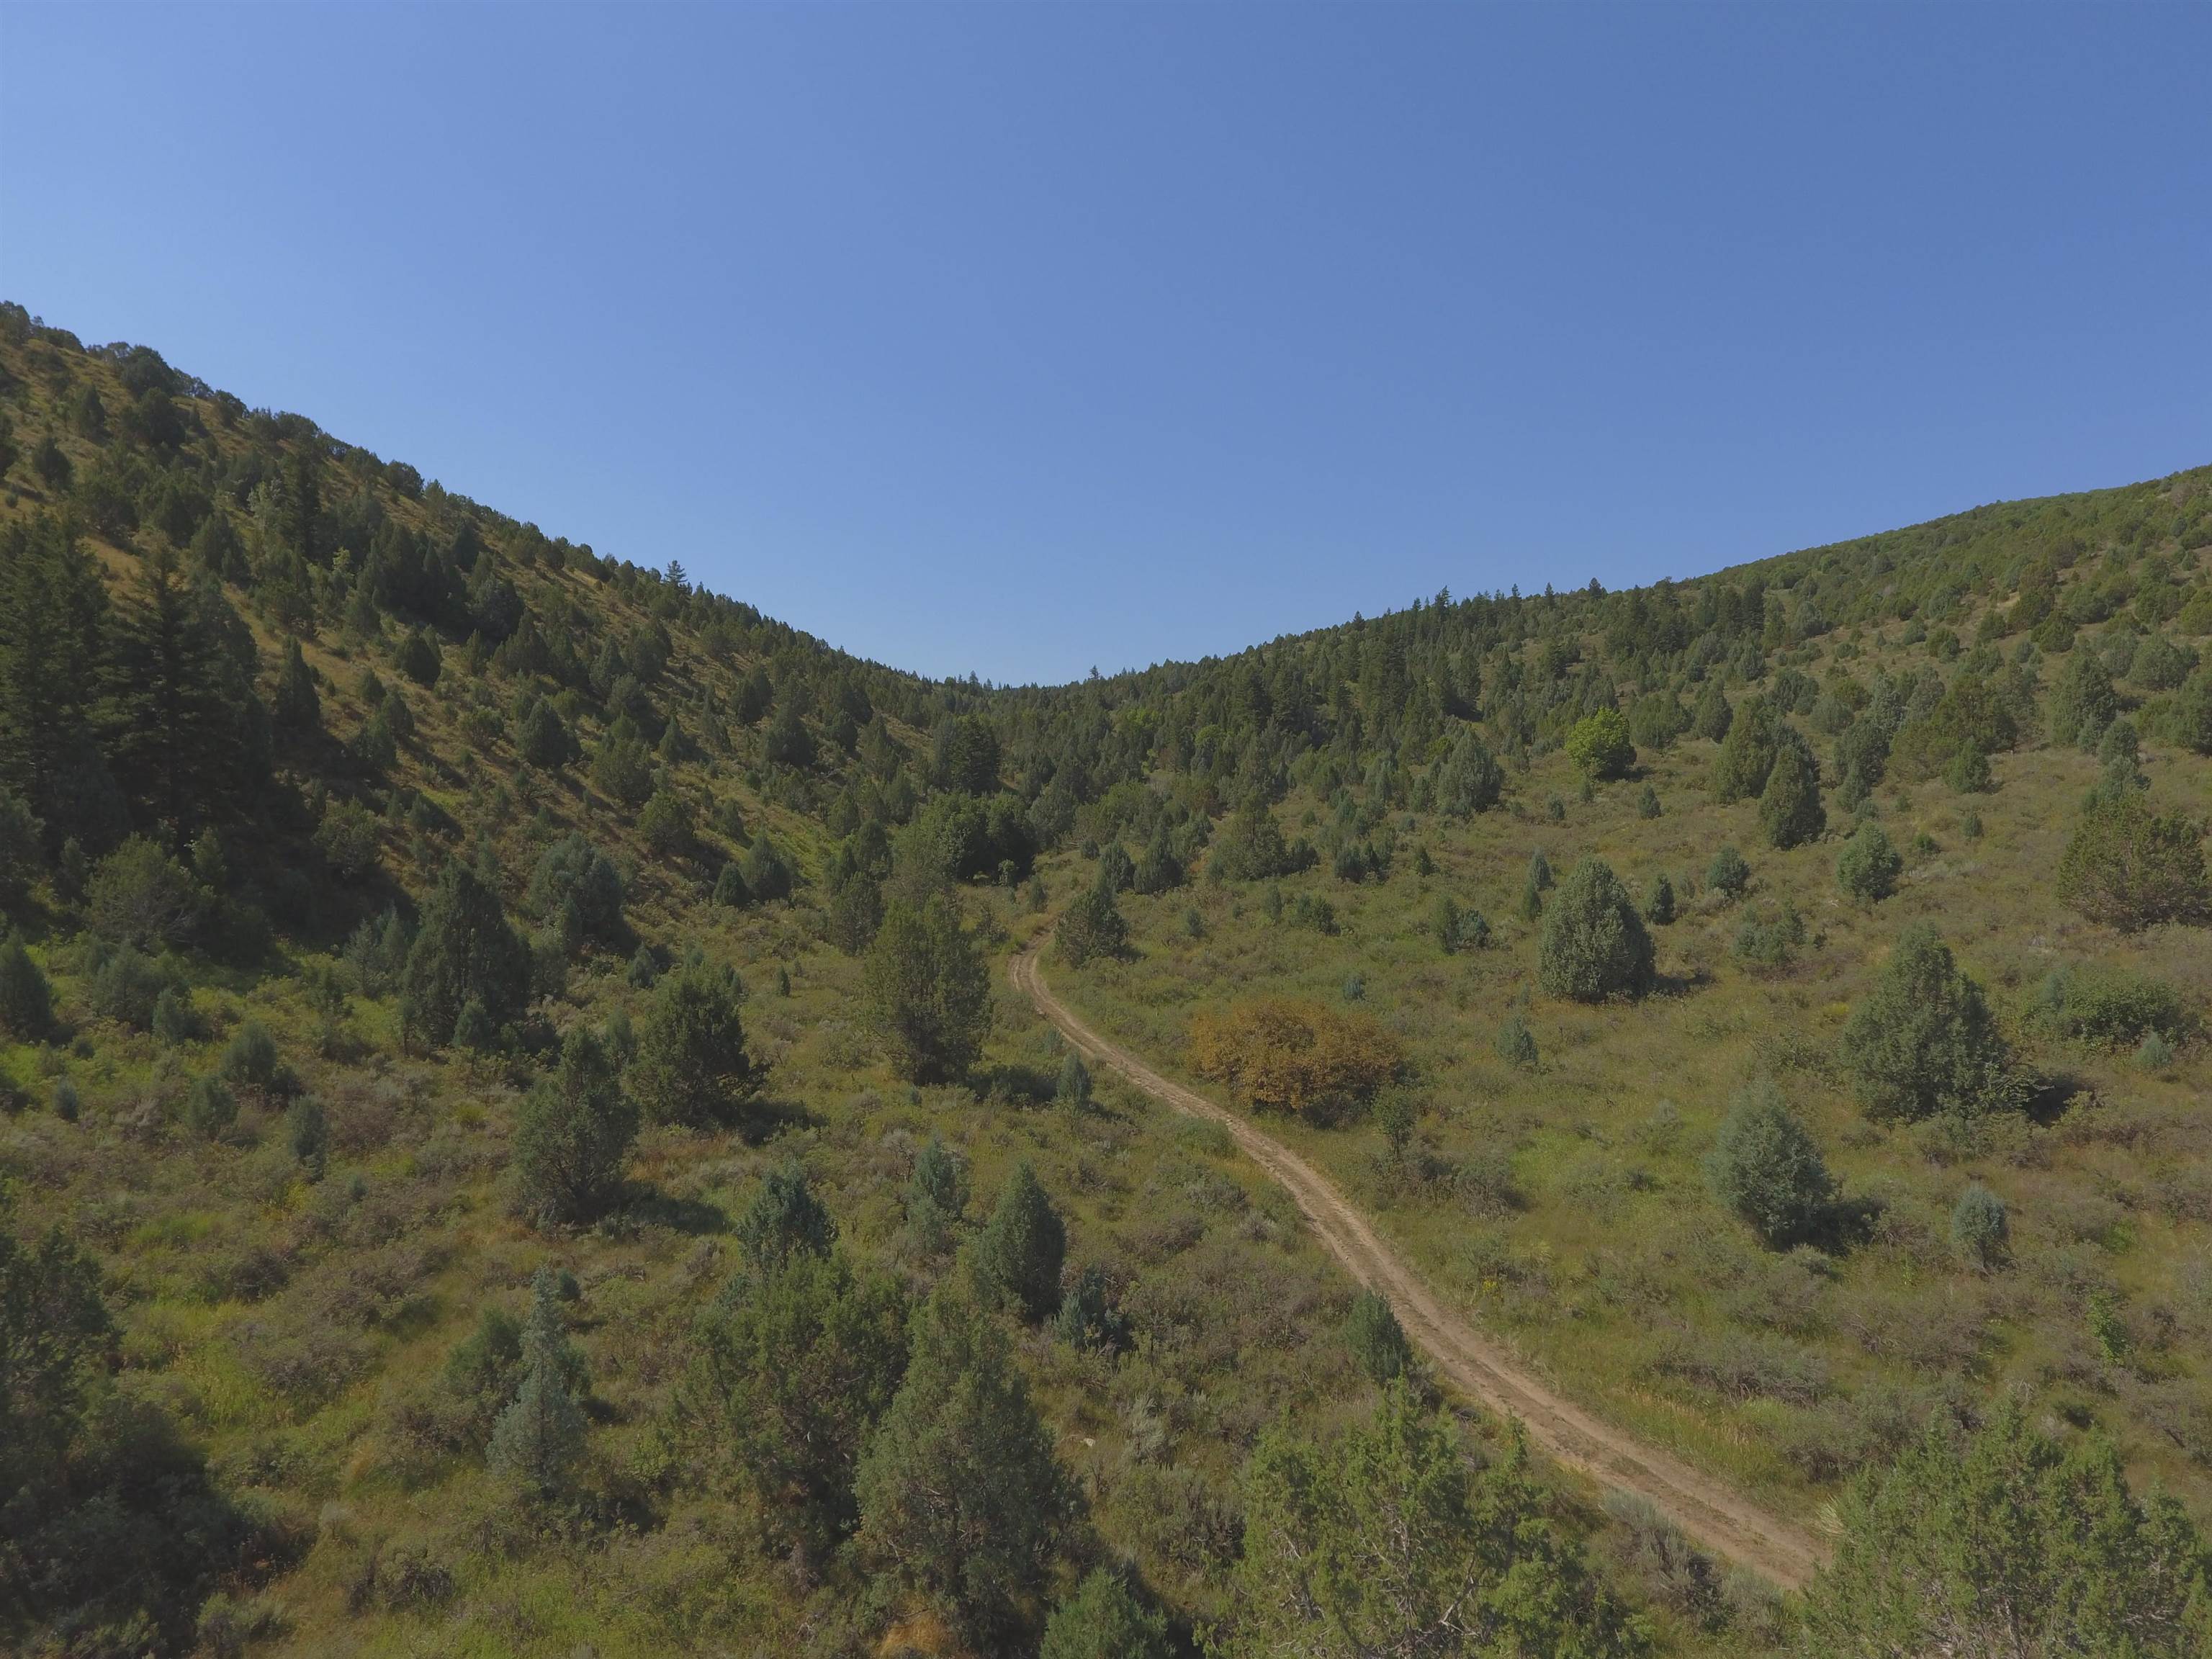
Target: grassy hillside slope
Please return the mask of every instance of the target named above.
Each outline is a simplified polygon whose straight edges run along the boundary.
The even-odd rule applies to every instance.
[[[1050,689],[930,682],[853,659],[685,580],[562,542],[284,416],[249,410],[136,347],[91,348],[9,306],[0,317],[0,896],[15,933],[0,960],[0,1132],[11,1330],[6,1641],[40,1652],[1031,1652],[1092,1568],[1120,1569],[1179,1652],[1205,1627],[1261,1652],[1284,1600],[1264,1574],[1268,1458],[1389,1421],[1370,1321],[1287,1203],[1212,1134],[1079,1073],[1002,973],[1004,951],[1077,912],[1106,933],[1053,959],[1054,983],[1103,1029],[1206,1088],[1193,1021],[1291,994],[1383,1032],[1399,1058],[1386,1084],[1267,1115],[1449,1297],[1598,1413],[1796,1510],[1819,1511],[1938,1421],[1974,1425],[2009,1395],[2058,1445],[2109,1437],[2132,1477],[2212,1516],[2212,1179],[2207,932],[2182,879],[2122,915],[2109,881],[2057,890],[2086,797],[2197,848],[2212,801],[2212,471],[1974,513],[1670,586],[1437,600],[1215,660]],[[899,1306],[955,1305],[1012,1225],[991,1219],[1026,1162],[1066,1226],[1065,1309],[973,1314],[1005,1339],[1059,1475],[1015,1494],[1050,1536],[999,1593],[932,1577],[889,1525],[886,1488],[810,1534],[799,1488],[769,1485],[718,1342],[803,1280],[760,1241],[806,1235],[793,1174],[835,1224],[836,1254]],[[1753,1651],[1790,1639],[1790,1613],[1639,1516],[1564,1483],[1521,1492],[1507,1434],[1442,1402],[1497,1502],[1525,1505],[1560,1612],[1601,1651]],[[1913,1119],[1869,1114],[1838,1041],[1910,921],[1932,921],[1985,992],[2008,1056],[2002,1089]],[[650,1105],[659,1036],[726,964],[740,976],[743,1054],[691,1121],[653,1110],[592,1213],[554,1219],[526,1184],[526,1125],[551,1094],[590,1095],[586,1037]],[[1649,993],[1588,1003],[1545,991],[1540,939],[1559,889],[1522,894],[1537,850],[1560,878],[1595,854],[1643,900],[1662,871],[1674,888]],[[1732,1098],[1774,1085],[1841,1183],[1819,1227],[1771,1249],[1715,1199],[1705,1164]],[[884,1011],[885,937],[948,898],[992,986],[980,1054],[915,1065]],[[495,1443],[555,1337],[581,1439],[557,1481],[526,1480]],[[1746,743],[1729,727],[1813,757],[1826,827],[1771,846]],[[1846,897],[1835,861],[1859,823],[1878,824],[1903,859],[1894,896]],[[495,897],[459,994],[441,992],[427,948],[472,890]],[[1952,1217],[1970,1182],[2003,1201],[2005,1246],[1962,1254]],[[937,1140],[966,1184],[953,1215],[923,1200]],[[836,1375],[872,1446],[899,1416]],[[1745,854],[1748,887],[1712,876],[1723,843]]]

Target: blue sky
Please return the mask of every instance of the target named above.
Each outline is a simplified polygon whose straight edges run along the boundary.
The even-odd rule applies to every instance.
[[[694,575],[844,647],[917,670],[1018,682],[1213,653],[1435,592],[1680,575],[2001,498],[2123,482],[2212,460],[2212,8],[1228,6],[0,9],[0,291],[90,340],[136,339],[252,403],[288,409],[551,532]]]

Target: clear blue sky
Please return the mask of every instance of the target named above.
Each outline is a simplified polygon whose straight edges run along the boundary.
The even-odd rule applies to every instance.
[[[1995,499],[2123,482],[2212,459],[2212,7],[1212,7],[0,8],[0,291],[92,341],[139,340],[252,403],[290,409],[483,501],[612,554],[691,572],[839,645],[915,669],[1024,681],[1220,651],[1435,592],[1680,575]]]

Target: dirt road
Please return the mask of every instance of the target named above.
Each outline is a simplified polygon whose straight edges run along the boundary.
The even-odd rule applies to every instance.
[[[1245,1152],[1291,1194],[1316,1233],[1355,1278],[1389,1299],[1411,1340],[1425,1351],[1444,1378],[1486,1408],[1520,1419],[1532,1439],[1555,1459],[1603,1485],[1642,1497],[1700,1546],[1790,1589],[1802,1588],[1828,1553],[1819,1536],[1751,1503],[1727,1486],[1662,1450],[1642,1444],[1554,1393],[1506,1351],[1443,1306],[1320,1172],[1246,1119],[1163,1077],[1091,1030],[1048,990],[1038,959],[1046,936],[1012,961],[1012,981],[1076,1048],[1175,1109],[1223,1125]]]

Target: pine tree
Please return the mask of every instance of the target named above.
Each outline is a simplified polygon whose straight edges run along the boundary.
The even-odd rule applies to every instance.
[[[314,736],[321,731],[321,713],[319,697],[312,671],[306,663],[300,641],[296,637],[288,640],[285,658],[271,702],[270,715],[276,728],[292,737]]]
[[[1074,1594],[1055,1608],[1045,1629],[1037,1659],[1172,1659],[1165,1615],[1142,1605],[1120,1574],[1102,1566],[1084,1577]]]
[[[20,932],[11,932],[0,945],[0,1030],[15,1042],[36,1042],[46,1036],[52,1021],[52,998],[51,986],[37,963],[31,957]]]
[[[108,749],[125,791],[179,842],[216,807],[241,799],[267,769],[266,716],[253,690],[258,657],[250,632],[214,586],[186,584],[178,571],[173,554],[164,549],[146,563],[133,601],[118,613],[100,716],[110,732]]]
[[[916,1155],[905,1194],[904,1206],[908,1223],[921,1249],[933,1255],[943,1250],[951,1241],[952,1231],[963,1218],[969,1196],[966,1170],[959,1159],[933,1134]]]

